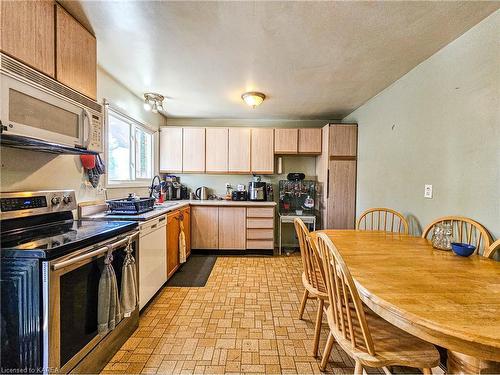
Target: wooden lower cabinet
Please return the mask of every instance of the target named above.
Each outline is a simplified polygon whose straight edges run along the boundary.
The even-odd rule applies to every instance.
[[[246,247],[246,207],[219,207],[218,220],[218,231],[219,249],[223,249],[227,250],[231,249],[238,250],[244,250]]]
[[[356,183],[356,160],[331,160],[329,166],[329,171],[330,175],[329,182],[329,197],[327,203],[328,215],[327,224],[327,228],[334,229],[354,229],[355,225],[355,205]]]
[[[191,245],[193,249],[218,249],[219,245],[218,237],[219,233],[219,228],[218,217],[219,207],[207,206],[193,206],[191,209]]]
[[[166,266],[167,268],[167,279],[171,277],[175,272],[178,268],[180,264],[179,251],[179,239],[180,227],[179,222],[181,215],[180,209],[176,211],[170,212],[167,216],[167,262]]]
[[[184,228],[185,239],[186,245],[186,259],[190,256],[191,252],[191,209],[189,206],[182,209],[181,210],[181,220],[183,224]]]

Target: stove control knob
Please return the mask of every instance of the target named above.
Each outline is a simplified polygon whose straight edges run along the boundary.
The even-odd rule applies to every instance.
[[[64,204],[68,204],[72,201],[71,196],[64,196],[63,199]]]
[[[58,196],[54,197],[51,200],[52,205],[59,205],[61,201],[60,198],[61,197],[56,197]]]

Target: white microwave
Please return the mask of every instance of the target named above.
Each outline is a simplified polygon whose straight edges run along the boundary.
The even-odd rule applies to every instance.
[[[102,106],[96,102],[70,89],[56,81],[3,54],[1,54],[1,97],[0,116],[2,131],[2,136],[14,136],[25,139],[31,139],[78,150],[86,150],[103,153]]]

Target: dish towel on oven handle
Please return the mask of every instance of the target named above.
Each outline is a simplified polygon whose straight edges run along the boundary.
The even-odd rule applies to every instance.
[[[186,262],[186,245],[184,229],[183,221],[179,220],[180,227],[179,240],[179,259],[181,264]]]
[[[125,250],[126,255],[124,260],[122,269],[121,292],[120,300],[124,315],[124,317],[130,317],[132,312],[136,309],[138,302],[138,289],[136,267],[136,263],[132,253],[132,240],[130,239]]]
[[[108,248],[104,261],[104,267],[99,281],[98,292],[98,332],[100,335],[104,335],[115,328],[115,326],[121,321],[121,313],[116,276],[112,265],[113,257],[111,248]]]

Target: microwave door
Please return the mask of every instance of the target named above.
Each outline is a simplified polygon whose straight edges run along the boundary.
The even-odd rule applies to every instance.
[[[2,75],[2,94],[6,101],[2,105],[2,124],[6,126],[5,131],[9,134],[24,136],[73,147],[84,147],[84,143],[82,109],[68,101],[10,77]]]

